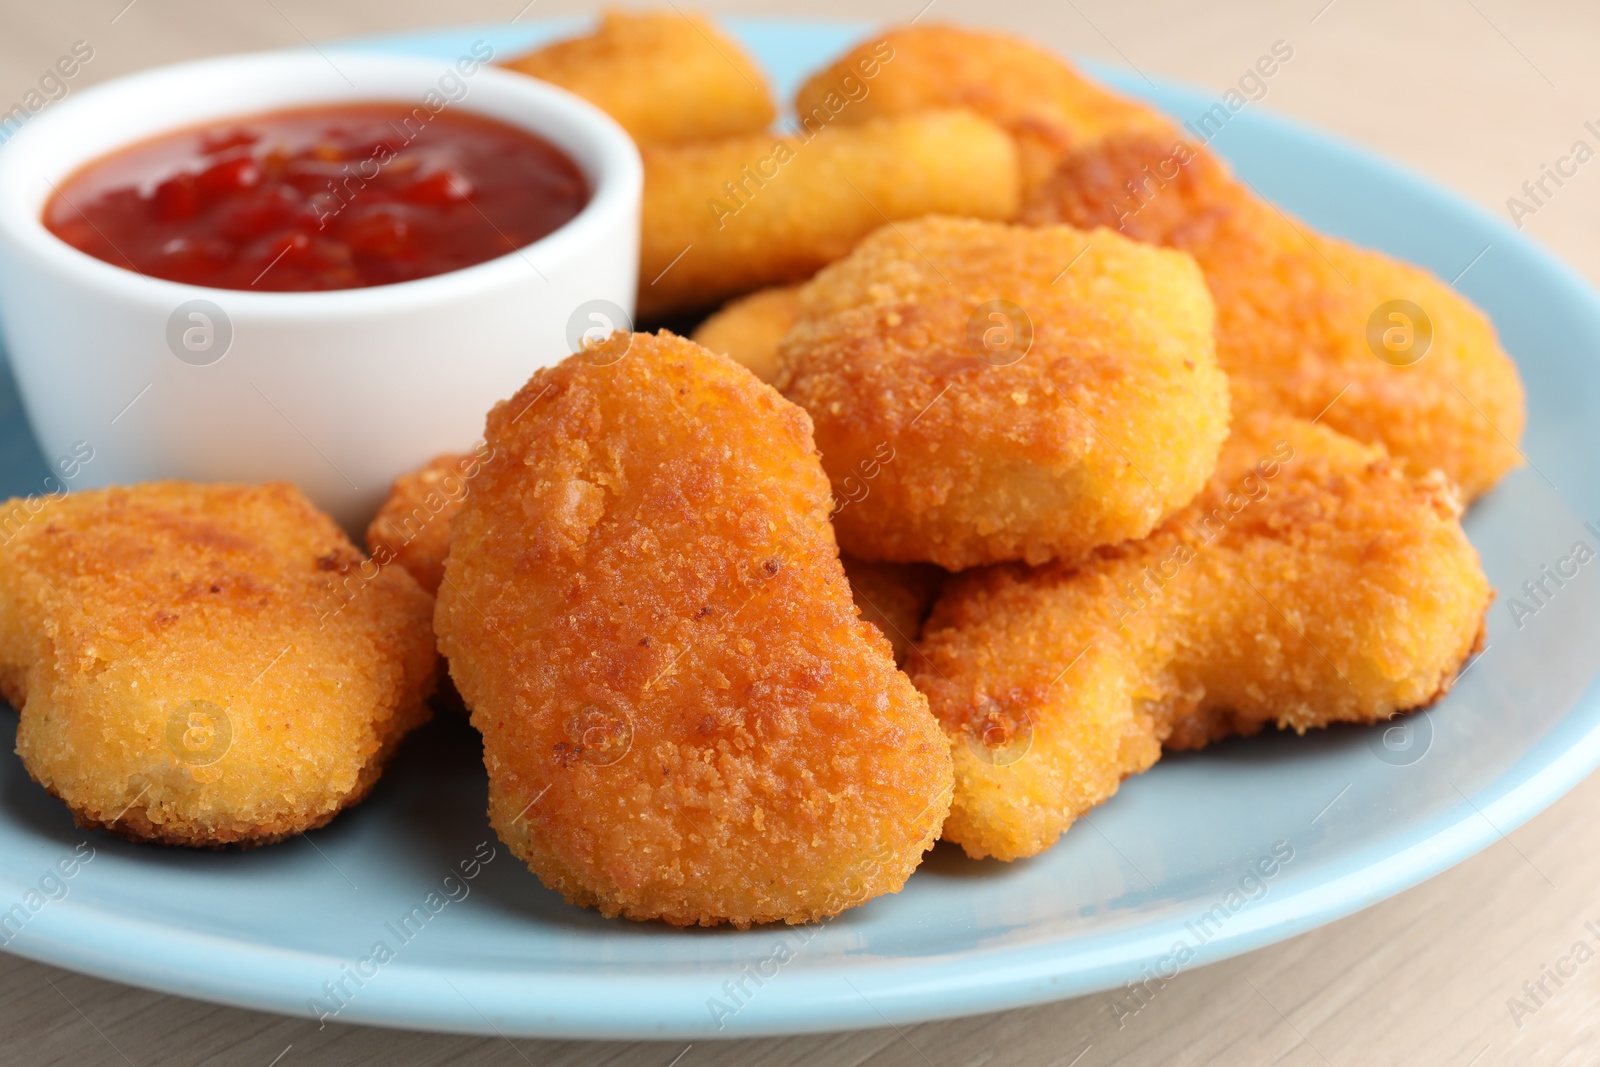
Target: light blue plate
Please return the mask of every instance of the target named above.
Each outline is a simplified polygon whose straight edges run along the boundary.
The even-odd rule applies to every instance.
[[[1600,762],[1600,702],[1592,685],[1600,639],[1600,563],[1589,563],[1518,627],[1508,599],[1579,541],[1600,545],[1583,520],[1600,517],[1600,299],[1570,270],[1496,219],[1408,172],[1249,105],[1230,120],[1215,143],[1263,193],[1319,227],[1427,266],[1458,288],[1490,311],[1527,381],[1531,419],[1524,448],[1531,462],[1474,509],[1467,526],[1501,595],[1490,616],[1490,645],[1446,701],[1396,734],[1350,729],[1225,744],[1199,755],[1168,757],[1041,857],[1012,865],[972,863],[941,845],[900,895],[876,901],[814,929],[683,930],[611,920],[562,903],[498,845],[485,820],[485,786],[475,734],[458,721],[438,721],[411,740],[370,800],[312,837],[241,855],[141,848],[88,834],[95,858],[62,883],[44,876],[86,838],[13,760],[0,760],[0,910],[22,902],[26,919],[8,950],[75,970],[202,999],[305,1016],[343,979],[341,1020],[400,1027],[517,1035],[698,1038],[866,1027],[989,1011],[1116,988],[1149,970],[1171,973],[1260,947],[1341,917],[1424,880],[1482,849],[1554,801]],[[859,26],[730,20],[788,95],[800,76],[857,37]],[[572,24],[434,32],[360,45],[452,59],[481,37],[505,55]],[[38,491],[45,473],[7,379],[0,389],[0,492]],[[1192,119],[1216,102],[1201,94],[1095,68],[1112,85]],[[497,851],[460,900],[429,912],[426,900],[484,841]],[[42,882],[60,898],[28,912],[26,894]],[[367,963],[380,940],[394,952],[388,963]]]

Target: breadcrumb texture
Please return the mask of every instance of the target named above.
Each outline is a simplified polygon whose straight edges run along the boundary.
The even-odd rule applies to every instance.
[[[1233,178],[1211,153],[1171,138],[1127,135],[1107,139],[1070,156],[1025,214],[1029,223],[1118,226],[1130,238],[1184,250],[1197,258],[1216,301],[1218,356],[1232,383],[1235,411],[1266,410],[1312,418],[1361,441],[1381,444],[1415,475],[1441,469],[1473,500],[1522,462],[1516,446],[1526,422],[1524,390],[1517,371],[1482,312],[1426,271],[1318,234],[1284,215]],[[1431,323],[1431,343],[1425,348],[1381,359],[1369,336],[1369,323],[1382,305],[1400,298],[1419,305]],[[1406,321],[1381,317],[1380,332]],[[1130,180],[1143,192],[1130,194]]]
[[[367,529],[366,538],[369,553],[391,557],[431,594],[436,593],[443,576],[443,563],[450,546],[450,525],[484,465],[493,459],[493,451],[485,444],[470,453],[442,453],[420,468],[399,476],[392,485],[390,493]]]
[[[488,465],[457,518],[435,620],[441,648],[484,740],[492,825],[550,888],[606,914],[678,925],[814,921],[901,887],[939,832],[953,788],[948,743],[922,697],[894,666],[888,640],[857,616],[826,518],[831,500],[805,414],[728,358],[666,333],[621,335],[543,371],[489,414],[486,439],[503,461]]]
[[[0,670],[5,697],[22,710],[16,749],[32,777],[69,806],[79,826],[101,828],[130,839],[199,847],[266,844],[324,824],[368,793],[401,737],[426,719],[436,660],[429,623],[433,599],[399,567],[379,567],[357,550],[339,528],[290,485],[236,486],[167,482],[78,493],[46,502],[12,500],[4,505],[8,538],[0,552]]]
[[[841,561],[850,584],[853,597],[863,619],[878,628],[891,643],[896,664],[902,664],[912,652],[923,625],[949,573],[928,564],[871,563],[843,556]]]
[[[778,346],[798,315],[800,285],[767,288],[730,302],[703,322],[694,332],[692,339],[708,349],[728,356],[747,368],[764,382],[771,383],[778,373]]]
[[[747,52],[705,16],[694,12],[612,10],[602,13],[598,27],[588,34],[555,42],[504,63],[506,67],[565,88],[608,112],[638,143],[676,143],[758,132],[774,121],[776,110],[764,76]]]
[[[1142,536],[1200,491],[1213,468],[1229,422],[1228,384],[1215,359],[1212,302],[1192,258],[1125,240],[1111,231],[1082,232],[1068,227],[1034,229],[962,219],[930,218],[882,228],[804,287],[798,320],[780,345],[779,389],[809,412],[841,509],[833,521],[844,552],[866,560],[933,563],[952,571],[993,562],[1081,558],[1097,546]],[[1023,344],[1023,317],[1031,324],[1031,343]],[[1024,313],[993,310],[1000,299]]]
[[[1030,192],[1044,182],[1067,151],[1119,130],[1167,131],[1171,126],[1157,112],[1111,93],[1085,78],[1060,57],[1021,37],[929,22],[894,28],[869,38],[803,83],[794,103],[800,120],[837,110],[838,121],[854,123],[937,108],[962,107],[981,113],[1004,127],[1018,143],[1023,190]]]
[[[639,316],[712,308],[726,299],[769,286],[803,281],[885,223],[939,212],[988,219],[1014,219],[1020,209],[1016,149],[1004,130],[971,111],[937,111],[875,120],[859,126],[838,124],[800,136],[758,134],[701,143],[644,149]]]
[[[924,628],[924,642],[907,667],[951,737],[957,776],[956,798],[943,834],[974,856],[1013,859],[1042,852],[1085,811],[1109,798],[1125,776],[1146,770],[1165,747],[1187,749],[1272,726],[1300,731],[1337,722],[1368,723],[1431,704],[1446,694],[1463,662],[1480,646],[1491,589],[1459,522],[1461,506],[1454,487],[1441,475],[1411,480],[1382,451],[1305,421],[1259,414],[1242,418],[1205,493],[1147,540],[1103,550],[1082,567],[993,568],[954,577]]]

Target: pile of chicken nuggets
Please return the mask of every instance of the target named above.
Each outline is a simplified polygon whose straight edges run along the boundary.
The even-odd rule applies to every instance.
[[[1518,464],[1525,405],[1518,375],[1484,314],[1426,272],[1315,233],[1266,202],[1160,114],[1089,83],[1060,58],[1020,39],[950,26],[907,26],[874,35],[804,83],[786,127],[755,63],[716,25],[674,11],[605,15],[596,30],[507,63],[593,100],[630,131],[646,160],[639,315],[701,321],[693,336],[621,331],[543,371],[488,413],[483,443],[400,479],[367,533],[367,556],[293,488],[154,484],[10,504],[0,562],[0,691],[21,710],[18,755],[79,822],[138,840],[203,847],[263,844],[318,826],[365,795],[441,686],[482,735],[493,828],[547,886],[606,915],[687,925],[813,922],[902,887],[937,839],[1001,861],[1036,855],[1163,753],[1274,729],[1370,723],[1432,705],[1482,643],[1492,590],[1460,523],[1464,508]]]

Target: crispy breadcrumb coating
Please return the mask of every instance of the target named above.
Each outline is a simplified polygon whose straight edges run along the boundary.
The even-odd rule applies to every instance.
[[[951,737],[957,776],[956,798],[943,834],[975,857],[1014,859],[1046,849],[1081,814],[1113,795],[1123,777],[1146,770],[1167,748],[1195,748],[1228,735],[1250,735],[1269,725],[1303,731],[1336,722],[1367,723],[1431,704],[1448,691],[1461,665],[1480,645],[1492,591],[1459,522],[1462,505],[1443,475],[1411,480],[1382,451],[1305,421],[1259,414],[1242,418],[1205,493],[1146,540],[1103,550],[1082,567],[993,568],[954,577],[924,628],[924,639],[907,667]]]
[[[912,648],[948,574],[939,568],[925,564],[872,563],[842,556],[842,563],[856,604],[863,619],[878,628],[892,644],[896,665],[903,665]]]
[[[368,552],[389,552],[429,593],[437,593],[449,548],[449,523],[464,502],[469,483],[485,457],[443,453],[422,468],[398,477],[385,504],[367,531]],[[848,558],[840,558],[861,617],[878,628],[890,642],[899,665],[915,641],[947,572],[928,565],[868,563]]]
[[[1358,440],[1381,444],[1416,475],[1440,468],[1460,486],[1468,501],[1485,492],[1522,460],[1516,447],[1526,420],[1523,388],[1515,366],[1499,345],[1491,323],[1475,306],[1426,271],[1312,232],[1257,197],[1207,151],[1166,137],[1115,136],[1071,156],[1026,212],[1030,223],[1117,226],[1130,238],[1188,251],[1197,258],[1217,303],[1218,357],[1232,384],[1235,411],[1266,410],[1313,418]],[[1414,312],[1387,303],[1404,299],[1420,307],[1432,326],[1428,344]],[[1393,351],[1382,342],[1387,334],[1401,346]]]
[[[921,696],[893,665],[887,640],[857,616],[827,521],[830,497],[805,414],[728,358],[664,333],[621,335],[536,374],[516,396],[491,410],[485,437],[496,452],[456,518],[435,620],[441,648],[484,740],[492,823],[503,840],[552,888],[603,913],[681,925],[816,920],[900,887],[934,840],[948,807],[951,779],[948,744]]]
[[[1142,246],[1108,231],[1028,228],[932,217],[882,228],[804,287],[798,320],[780,345],[779,389],[809,411],[836,497],[850,502],[834,519],[843,551],[866,560],[931,562],[951,570],[1000,561],[1080,558],[1098,545],[1141,537],[1197,493],[1211,472],[1229,420],[1228,385],[1215,360],[1210,296],[1190,257]]]
[[[639,143],[678,143],[758,132],[769,125],[777,113],[764,76],[746,52],[705,16],[694,12],[610,10],[602,13],[598,27],[588,34],[555,42],[504,63],[506,67],[560,86],[604,109]]]
[[[472,483],[493,453],[484,445],[471,454],[443,453],[422,467],[397,477],[386,500],[366,530],[367,551],[375,555],[386,552],[432,595],[437,592],[443,573],[443,564],[449,548],[451,520],[470,491]]]
[[[703,322],[691,336],[694,341],[709,349],[726,355],[748,368],[762,381],[771,383],[776,376],[778,367],[778,345],[793,323],[798,311],[800,285],[767,288],[730,302]]]
[[[944,23],[897,27],[868,38],[805,83],[796,95],[796,113],[803,121],[836,112],[838,121],[853,123],[947,107],[967,107],[997,122],[1015,138],[1019,149],[1021,178],[1026,193],[1044,182],[1066,151],[1118,130],[1168,131],[1170,122],[1151,109],[1119,97],[1084,78],[1067,61],[1029,41],[1003,33],[972,30]]]
[[[7,539],[0,549],[0,657],[6,697],[22,710],[16,749],[33,778],[68,805],[80,826],[101,828],[130,839],[199,847],[265,844],[324,824],[368,793],[401,737],[426,719],[436,660],[429,622],[433,601],[404,570],[364,558],[337,526],[290,485],[238,486],[168,482],[84,492],[50,501],[20,524],[34,502],[5,503]]]
[[[639,316],[643,317],[708,308],[761,287],[799,282],[850,250],[858,240],[885,223],[935,213],[1012,220],[1020,207],[1015,146],[1004,130],[969,111],[938,111],[826,128],[817,134],[776,135],[760,134],[644,150]]]

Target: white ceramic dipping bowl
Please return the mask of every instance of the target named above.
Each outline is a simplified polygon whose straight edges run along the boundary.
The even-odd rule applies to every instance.
[[[291,480],[349,529],[359,531],[383,499],[393,478],[441,452],[466,450],[480,437],[487,409],[519,388],[533,371],[573,352],[573,329],[628,328],[636,292],[642,167],[631,138],[603,112],[563,90],[499,68],[405,57],[298,50],[228,57],[153,70],[86,90],[38,115],[0,147],[0,326],[32,428],[49,464],[93,450],[71,488],[167,479],[246,482]],[[431,93],[449,108],[481,114],[533,132],[565,151],[587,178],[592,197],[581,213],[552,234],[511,254],[461,270],[392,285],[301,293],[219,289],[150,278],[89,256],[50,234],[40,219],[53,190],[82,166],[125,146],[170,132],[283,109],[327,104],[400,101],[421,106]]]

